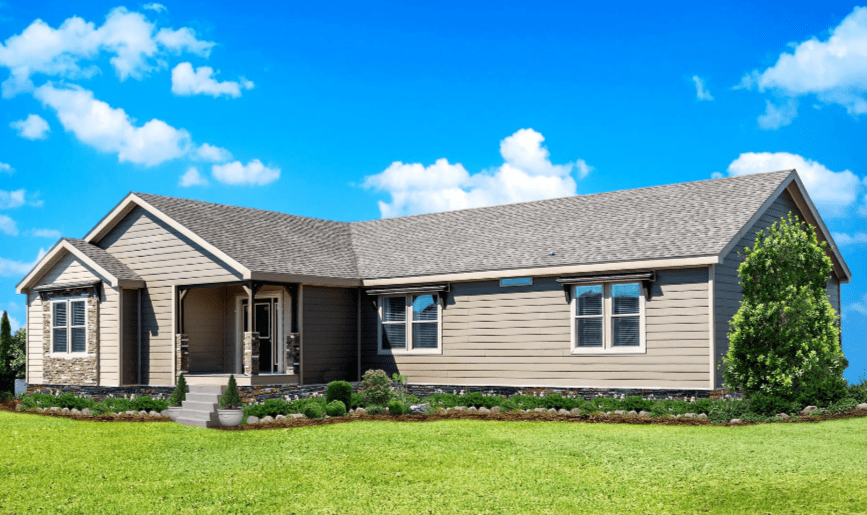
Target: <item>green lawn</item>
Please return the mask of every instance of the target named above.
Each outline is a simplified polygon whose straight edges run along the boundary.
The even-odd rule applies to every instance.
[[[719,427],[531,422],[440,421],[427,423],[361,422],[281,430],[230,432],[190,428],[170,423],[100,423],[0,412],[0,513],[66,512],[71,513],[296,513],[301,514],[402,513],[867,513],[867,418],[812,423]]]

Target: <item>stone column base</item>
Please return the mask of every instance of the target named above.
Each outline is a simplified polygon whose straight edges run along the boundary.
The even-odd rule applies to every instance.
[[[178,374],[189,374],[189,340],[187,334],[177,334],[175,342],[176,346],[176,369]]]
[[[245,375],[259,375],[259,332],[244,332],[243,363]]]

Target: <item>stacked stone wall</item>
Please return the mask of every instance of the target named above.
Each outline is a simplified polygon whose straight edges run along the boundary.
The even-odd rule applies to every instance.
[[[43,376],[45,384],[92,385],[97,385],[99,378],[98,362],[99,332],[99,301],[97,296],[92,294],[80,300],[85,300],[87,325],[86,334],[86,351],[82,353],[54,353],[52,347],[52,300],[59,300],[82,292],[74,290],[55,291],[43,293]],[[71,324],[71,313],[67,313],[67,322]],[[66,345],[71,346],[72,342],[69,338]]]

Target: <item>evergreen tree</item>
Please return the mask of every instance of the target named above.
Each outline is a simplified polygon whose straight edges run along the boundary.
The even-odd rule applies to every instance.
[[[230,375],[227,387],[220,399],[219,404],[221,408],[228,409],[236,409],[240,406],[241,402],[236,382],[234,375]]]
[[[13,345],[13,341],[10,323],[7,312],[4,311],[0,323],[0,391],[11,391],[14,387],[14,379],[11,368],[11,354]]]
[[[834,266],[826,253],[827,243],[818,241],[814,228],[788,213],[788,217],[776,222],[766,231],[759,232],[753,248],[747,248],[745,258],[738,271],[743,290],[743,300],[731,323],[729,334],[729,350],[724,359],[723,374],[727,388],[739,389],[750,395],[759,393],[789,399],[804,398],[805,393],[814,398],[832,390],[838,391],[846,384],[841,374],[848,364],[843,355],[840,344],[839,317],[829,302],[826,286]]]

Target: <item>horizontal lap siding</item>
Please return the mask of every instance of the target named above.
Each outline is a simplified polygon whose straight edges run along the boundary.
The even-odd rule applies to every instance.
[[[122,328],[123,336],[122,340],[123,348],[122,359],[123,363],[122,368],[122,384],[138,384],[138,355],[139,351],[138,344],[138,290],[124,289],[122,292],[123,299],[122,306],[122,315],[123,321]]]
[[[118,289],[110,286],[108,278],[103,277],[71,253],[67,253],[41,277],[35,286],[82,283],[92,281],[101,281],[98,319],[99,335],[99,383],[108,386],[118,385],[119,377],[118,356],[118,326],[119,316]],[[31,353],[28,357],[32,383],[42,382],[43,335],[42,304],[37,294],[30,294],[29,299],[29,329],[31,333],[29,339],[29,349]]]
[[[189,340],[190,373],[219,372],[224,372],[224,343],[225,307],[224,288],[195,288],[188,291],[184,300],[184,328]]]
[[[714,325],[715,329],[716,367],[717,365],[716,387],[721,389],[723,380],[720,367],[722,363],[722,357],[728,353],[728,333],[730,326],[730,321],[739,308],[743,297],[738,274],[738,268],[743,260],[744,248],[752,248],[756,239],[756,233],[768,228],[790,212],[804,219],[788,193],[784,191],[762,215],[747,233],[715,269],[715,288],[714,295],[715,317]]]
[[[172,285],[179,281],[193,279],[206,283],[236,280],[241,279],[228,265],[157,218],[140,208],[135,208],[97,244],[103,248],[141,276],[146,281],[146,287],[142,290],[141,309],[141,344],[142,352],[141,369],[142,383],[150,385],[170,385],[174,383],[172,375],[174,352],[172,297]]]
[[[378,355],[376,298],[367,296],[362,299],[362,351],[363,369],[378,368],[407,375],[410,382],[471,385],[578,387],[587,386],[610,387],[707,388],[709,379],[708,360],[709,350],[707,268],[683,270],[660,271],[652,292],[652,298],[646,304],[647,353],[636,355],[573,356],[571,352],[570,309],[563,288],[552,278],[536,278],[532,286],[503,288],[495,281],[452,284],[443,316],[443,355]]]
[[[302,343],[303,349],[302,378],[305,384],[312,384],[328,382],[334,380],[346,380],[353,381],[357,379],[358,352],[357,325],[357,289],[303,286],[303,332]]]

